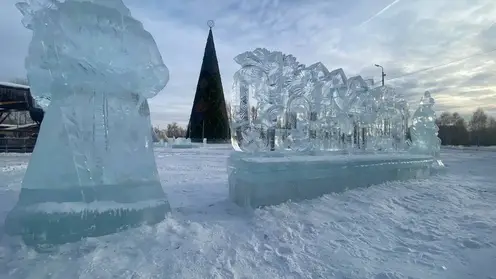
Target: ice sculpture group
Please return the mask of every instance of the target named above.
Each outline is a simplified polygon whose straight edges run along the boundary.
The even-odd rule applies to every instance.
[[[330,71],[320,62],[307,67],[301,64],[291,55],[259,48],[251,52],[246,52],[237,56],[234,60],[242,67],[235,75],[234,94],[232,98],[232,123],[233,145],[236,150],[246,152],[283,151],[312,151],[351,150],[392,151],[406,150],[408,143],[406,139],[408,128],[409,108],[405,99],[392,88],[387,86],[371,87],[371,83],[358,76],[347,78],[342,68]],[[415,141],[422,141],[424,127],[414,123]],[[433,99],[426,95],[422,108],[423,113],[428,113],[428,106],[432,107]],[[435,132],[430,135],[437,138]],[[433,142],[439,147],[440,142]],[[432,118],[431,126],[435,124]]]
[[[163,220],[170,207],[160,182],[154,157],[148,101],[167,85],[169,74],[153,38],[131,14],[121,0],[27,0],[16,5],[23,15],[23,23],[33,34],[25,64],[33,96],[45,105],[46,113],[36,146],[24,178],[18,202],[5,219],[8,234],[21,235],[25,243],[42,250],[50,245],[77,241],[84,237],[105,235],[145,223],[154,224]],[[359,76],[348,79],[342,69],[330,71],[320,62],[307,67],[290,55],[264,49],[239,54],[234,60],[242,67],[235,75],[235,94],[232,101],[232,142],[235,150],[229,159],[229,196],[239,205],[252,207],[275,204],[292,199],[313,198],[329,192],[392,180],[424,177],[430,174],[438,159],[440,142],[437,136],[432,98],[427,91],[412,119],[411,142],[407,140],[409,112],[406,101],[390,87],[376,87]]]
[[[438,158],[440,146],[433,108],[434,101],[429,92],[425,93],[419,108],[412,117],[411,140],[407,139],[409,112],[408,103],[393,88],[385,86],[372,87],[373,83],[358,76],[348,78],[342,69],[329,71],[321,62],[306,66],[298,62],[294,56],[259,48],[239,55],[234,59],[242,68],[235,73],[231,109],[232,144],[236,152],[231,155],[228,168],[230,198],[239,205],[255,207],[305,198],[313,198],[326,193],[388,181],[425,177],[443,164]]]
[[[147,99],[157,94],[168,83],[169,75],[152,35],[145,31],[141,23],[133,18],[121,0],[69,0],[63,1],[41,0],[30,0],[16,5],[23,15],[23,24],[32,31],[32,38],[25,63],[32,93],[36,97],[50,100],[32,157],[26,172],[18,202],[5,220],[7,233],[21,235],[26,244],[41,247],[46,244],[73,242],[87,236],[100,236],[144,223],[157,223],[164,219],[166,212],[170,211],[169,204],[159,180],[150,132],[151,126]]]

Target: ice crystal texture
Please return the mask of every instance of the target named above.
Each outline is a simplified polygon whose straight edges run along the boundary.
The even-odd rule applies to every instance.
[[[348,78],[342,69],[329,70],[320,62],[307,66],[299,63],[295,57],[281,52],[258,48],[238,55],[234,59],[242,68],[235,73],[232,100],[232,142],[235,150],[246,152],[285,151],[307,152],[341,150],[397,151],[405,149],[409,113],[408,106],[403,97],[392,88],[386,86],[372,87],[374,83],[359,76]]]
[[[412,151],[431,155],[437,157],[439,157],[441,141],[438,137],[438,128],[435,122],[436,116],[435,112],[433,108],[435,102],[429,91],[426,91],[421,99],[420,104],[418,108],[413,115],[412,120],[411,134],[412,142]]]
[[[16,5],[24,17],[22,21],[26,28],[32,30],[32,38],[25,64],[33,95],[38,99],[49,100],[45,104],[46,112],[32,157],[24,178],[19,201],[6,220],[8,232],[22,234],[27,243],[61,243],[74,241],[86,236],[96,236],[111,233],[144,222],[153,223],[161,220],[170,207],[160,184],[153,151],[150,116],[147,99],[154,96],[165,87],[169,79],[169,73],[153,38],[131,14],[121,0],[67,0],[63,1],[47,0],[30,0]],[[49,212],[42,209],[51,208]]]

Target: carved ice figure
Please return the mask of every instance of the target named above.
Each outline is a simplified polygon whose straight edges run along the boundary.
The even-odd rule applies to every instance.
[[[404,149],[406,131],[408,116],[408,107],[404,98],[392,88],[388,86],[381,86],[370,90],[367,94],[367,98],[364,103],[364,107],[366,110],[362,112],[362,122],[365,124],[367,133],[367,149],[384,150],[384,151],[393,150]]]
[[[339,68],[334,70],[330,72],[332,83],[331,92],[332,92],[334,108],[333,113],[334,122],[336,126],[337,130],[337,141],[341,141],[341,135],[348,132],[351,126],[348,111],[349,113],[348,79],[344,73],[343,69]]]
[[[328,149],[330,145],[330,133],[328,132],[332,126],[329,117],[332,113],[333,107],[333,102],[331,90],[332,86],[332,77],[330,72],[320,61],[307,67],[305,70],[309,72],[310,80],[306,87],[309,101],[311,105],[309,112],[309,137],[312,144],[312,149]]]
[[[406,150],[407,146],[407,141],[408,121],[410,114],[409,110],[409,106],[403,95],[397,94],[392,105],[393,105],[393,114],[391,118],[391,129],[395,147],[396,150]]]
[[[235,73],[234,78],[231,111],[231,127],[232,143],[235,150],[249,152],[263,151],[267,149],[267,142],[263,140],[260,130],[261,123],[258,123],[258,113],[259,109],[257,99],[259,99],[261,94],[266,91],[268,77],[264,68],[264,56],[268,54],[263,49],[257,49],[252,52],[246,52],[235,57],[234,60],[241,65],[241,69]]]
[[[443,167],[442,162],[427,154],[410,154],[406,152],[406,132],[409,114],[407,102],[393,88],[386,86],[374,87],[374,80],[365,80],[360,76],[348,78],[341,68],[330,72],[319,62],[306,67],[298,63],[294,57],[261,49],[239,55],[235,59],[242,67],[234,76],[234,92],[232,110],[233,147],[239,152],[233,152],[228,160],[229,198],[239,205],[254,207],[277,204],[290,200],[295,201],[319,196],[326,193],[341,191],[345,188],[356,187],[396,180],[402,180],[426,177]],[[415,139],[420,147],[430,147],[436,131],[427,129],[426,123],[416,126]],[[346,155],[365,150],[359,157]],[[277,133],[269,134],[270,129]]]
[[[374,80],[364,80],[361,76],[347,77],[342,68],[330,71],[320,62],[306,67],[290,55],[264,49],[258,49],[238,55],[234,60],[242,67],[234,76],[234,90],[232,110],[233,147],[238,151],[251,152],[279,151],[290,150],[300,152],[321,150],[352,149],[366,149],[380,151],[396,151],[405,149],[405,139],[408,117],[408,107],[404,98],[391,87],[383,86],[372,88]]]
[[[33,34],[25,64],[33,96],[50,100],[34,151],[23,181],[18,203],[6,219],[6,231],[12,234],[20,234],[28,245],[55,244],[77,241],[83,237],[104,235],[143,223],[153,224],[162,220],[170,207],[160,183],[154,156],[149,111],[147,99],[156,95],[168,82],[169,74],[153,38],[131,14],[121,0],[30,0],[16,5],[24,16],[23,23]]]
[[[421,99],[419,107],[412,116],[412,125],[410,129],[412,144],[411,151],[416,153],[427,154],[435,157],[439,157],[441,141],[437,136],[439,130],[435,122],[436,116],[433,107],[435,102],[429,91],[426,91]]]
[[[291,150],[300,151],[309,151],[313,149],[313,143],[310,135],[312,122],[312,112],[314,108],[311,98],[311,94],[315,85],[312,80],[311,72],[307,69],[303,69],[293,81],[289,88],[289,97],[286,104],[287,114],[289,125],[288,137],[286,140],[286,144]]]
[[[284,148],[282,136],[276,135],[276,131],[285,121],[285,103],[289,97],[287,89],[297,70],[302,67],[293,56],[276,51],[272,52],[266,49],[258,48],[253,51],[243,53],[233,58],[242,67],[234,76],[232,115],[232,124],[233,146],[235,150],[248,152],[265,151]]]

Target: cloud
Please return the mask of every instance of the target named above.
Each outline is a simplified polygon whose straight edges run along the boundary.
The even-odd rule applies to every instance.
[[[489,51],[496,49],[496,23],[494,23],[488,28],[482,31],[479,35],[480,42],[482,50]]]
[[[368,23],[374,19],[378,17],[387,11],[396,4],[402,0],[394,0],[393,2],[389,4],[371,17],[359,25],[360,26],[362,26]]]
[[[187,124],[196,87],[208,30],[206,20],[215,19],[214,36],[226,99],[230,100],[232,77],[238,67],[232,59],[237,54],[260,46],[293,54],[303,63],[308,65],[321,60],[329,69],[342,67],[349,76],[359,74],[380,81],[380,70],[372,65],[377,63],[385,67],[386,83],[395,86],[415,107],[425,89],[433,92],[439,113],[444,110],[457,111],[466,115],[480,106],[490,113],[496,113],[496,51],[473,56],[496,48],[496,5],[493,0],[419,0],[415,1],[369,0],[346,1],[342,0],[316,0],[312,1],[278,0],[125,0],[135,17],[142,21],[145,27],[154,37],[171,74],[170,82],[161,93],[150,101],[153,124],[164,126],[174,121],[183,125]],[[0,3],[0,35],[5,43],[0,46],[0,79],[9,79],[25,75],[23,61],[31,35],[20,23],[21,15],[13,6],[14,1],[8,0]]]
[[[2,1],[0,5],[0,35],[2,38],[2,42],[0,45],[0,80],[10,79],[25,76],[24,63],[24,58],[27,52],[28,46],[31,36],[31,35],[22,25],[20,21],[22,17],[19,12],[15,7],[13,1]]]

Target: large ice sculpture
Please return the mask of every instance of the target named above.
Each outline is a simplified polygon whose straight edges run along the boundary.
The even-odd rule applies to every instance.
[[[360,76],[348,78],[342,69],[330,71],[320,62],[307,67],[299,63],[294,56],[264,49],[239,54],[234,60],[242,67],[234,76],[234,87],[231,106],[233,145],[235,150],[244,152],[285,151],[374,150],[404,150],[406,140],[405,136],[408,126],[409,108],[403,97],[392,88],[384,86],[373,88]]]
[[[433,109],[434,101],[429,91],[426,91],[421,99],[419,107],[412,116],[412,126],[410,130],[412,142],[411,151],[418,153],[431,155],[435,157],[439,157],[441,142],[440,138],[438,138],[438,128],[435,122],[436,118],[436,115]]]
[[[388,181],[424,177],[432,172],[434,159],[431,153],[422,152],[408,153],[409,142],[406,138],[408,129],[409,107],[405,99],[392,88],[387,86],[374,87],[374,83],[359,76],[348,78],[342,69],[329,70],[320,62],[307,66],[299,63],[295,57],[281,52],[259,48],[239,55],[234,60],[242,67],[235,73],[231,109],[232,144],[235,151],[229,159],[228,169],[231,199],[242,206],[255,206],[275,204],[291,199],[309,198],[341,189],[368,185]],[[416,139],[419,144],[429,146],[436,142],[427,138],[428,134],[423,132]],[[356,179],[347,181],[349,175]]]
[[[18,203],[6,219],[6,231],[11,234],[20,234],[28,245],[56,244],[77,241],[83,237],[104,235],[144,223],[153,224],[163,220],[170,207],[160,183],[154,156],[148,103],[147,99],[157,94],[168,83],[169,75],[153,38],[131,14],[121,0],[68,0],[62,1],[44,0],[31,0],[16,4],[24,16],[23,23],[33,34],[25,64],[33,96],[50,101],[40,132],[37,143],[23,181]]]

